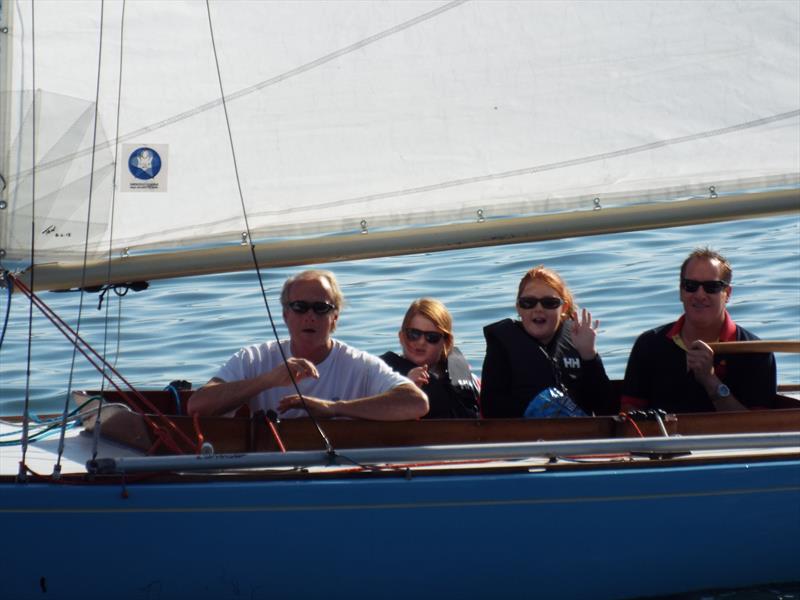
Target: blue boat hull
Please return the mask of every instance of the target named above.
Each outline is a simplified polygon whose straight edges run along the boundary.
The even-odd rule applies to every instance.
[[[768,582],[800,581],[800,459],[701,466],[661,466],[553,472],[460,474],[431,476],[127,485],[127,498],[119,485],[2,484],[0,496],[1,563],[4,598],[407,598],[411,597],[616,598],[677,593],[696,589],[751,586]]]

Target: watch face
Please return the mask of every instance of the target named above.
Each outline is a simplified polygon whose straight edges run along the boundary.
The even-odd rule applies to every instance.
[[[730,396],[731,392],[727,385],[723,384],[725,383],[720,383],[717,389],[717,394],[720,398],[724,398]]]

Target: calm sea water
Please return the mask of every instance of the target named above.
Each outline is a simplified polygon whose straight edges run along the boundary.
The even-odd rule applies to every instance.
[[[707,244],[727,255],[734,267],[734,289],[730,310],[735,320],[765,339],[800,339],[800,216],[791,216],[439,253],[423,254],[322,265],[336,272],[347,298],[337,333],[338,338],[375,354],[398,348],[397,331],[408,303],[419,296],[439,297],[453,312],[457,342],[478,373],[484,354],[483,325],[514,314],[515,289],[523,272],[540,263],[558,270],[566,278],[580,306],[587,307],[601,322],[598,346],[611,378],[622,378],[631,345],[640,331],[675,319],[681,312],[677,289],[679,264],[694,247]],[[100,352],[105,354],[134,386],[159,389],[174,379],[187,379],[197,387],[209,379],[219,365],[243,345],[261,341],[272,335],[255,274],[247,272],[152,282],[150,290],[107,299],[102,310],[97,311],[98,295],[84,295],[80,332]],[[72,369],[73,351],[61,335],[40,314],[34,314],[29,391],[35,412],[59,410],[70,387],[98,389],[101,378],[79,354]],[[6,338],[0,352],[0,414],[20,414],[25,393],[28,338],[28,307],[22,295],[14,295]],[[45,293],[41,295],[73,328],[77,322],[80,293]],[[280,333],[285,333],[277,297],[285,277],[297,269],[265,270],[268,297]],[[800,384],[800,355],[778,355],[779,382]],[[0,314],[4,315],[8,300],[0,299]]]
[[[611,377],[622,378],[631,344],[642,330],[674,319],[681,313],[677,288],[679,264],[694,247],[708,244],[728,256],[734,267],[734,291],[730,308],[734,319],[766,339],[800,339],[800,216],[756,220],[544,242],[501,247],[350,262],[328,265],[340,279],[347,301],[336,336],[373,354],[398,348],[396,333],[408,302],[424,294],[444,300],[454,315],[457,343],[479,373],[484,353],[482,326],[513,314],[516,285],[526,269],[541,263],[561,271],[581,305],[588,308],[602,321],[598,345]],[[84,295],[80,332],[137,387],[161,388],[173,379],[187,379],[198,387],[239,347],[272,336],[254,272],[152,282],[150,290],[112,299],[98,312],[96,295]],[[101,379],[78,354],[72,370],[73,351],[51,324],[35,313],[33,324],[33,353],[29,386],[33,409],[39,413],[60,410],[68,388],[99,388]],[[5,344],[0,349],[0,414],[20,414],[25,391],[28,338],[28,308],[22,296],[14,296]],[[800,598],[800,583],[741,590],[713,591],[677,596],[671,600],[787,600]],[[41,295],[71,325],[77,323],[79,293]],[[294,269],[264,271],[278,332],[285,333],[277,298],[283,281]],[[779,381],[800,384],[800,355],[778,355]],[[7,303],[3,296],[0,306],[4,315]]]

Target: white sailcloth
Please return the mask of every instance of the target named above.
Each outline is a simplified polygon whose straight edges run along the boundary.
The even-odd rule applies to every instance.
[[[0,176],[0,259],[4,268],[22,268],[35,264],[92,261],[239,245],[248,225],[254,241],[306,240],[463,223],[576,210],[642,204],[718,194],[800,187],[800,3],[794,2],[342,2],[210,2],[139,2],[0,0],[0,69]],[[78,269],[65,286],[81,283]]]

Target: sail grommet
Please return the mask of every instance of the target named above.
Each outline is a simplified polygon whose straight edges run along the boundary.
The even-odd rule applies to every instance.
[[[485,218],[484,211],[483,209],[477,209],[477,216],[478,218],[476,222],[481,223],[485,222]]]
[[[2,200],[0,200],[0,210],[6,209],[7,207],[7,202]]]
[[[0,28],[0,33],[7,34],[9,30],[8,27],[4,27]]]
[[[602,210],[602,206],[599,197],[595,197],[593,200],[593,210],[598,211],[598,210]]]
[[[5,249],[1,248],[0,249],[0,259],[4,258],[6,254],[6,253]]]
[[[363,218],[360,223],[361,229],[361,234],[368,234],[368,232],[367,221]]]
[[[715,186],[711,185],[713,186],[709,186],[708,191],[709,189],[709,198],[712,199],[719,197],[716,191]]]

